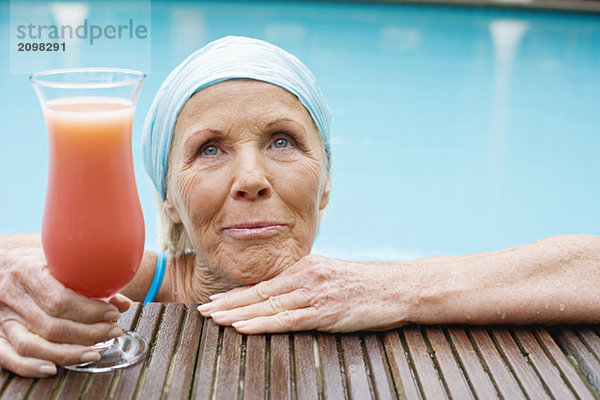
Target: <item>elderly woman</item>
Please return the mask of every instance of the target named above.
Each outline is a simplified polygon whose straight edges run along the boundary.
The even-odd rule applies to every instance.
[[[600,322],[600,237],[580,235],[553,237],[519,247],[483,254],[429,258],[408,262],[347,262],[310,254],[322,213],[329,201],[330,183],[329,113],[313,75],[294,56],[266,42],[245,38],[228,37],[211,43],[189,57],[168,76],[155,98],[144,127],[144,148],[146,167],[160,195],[164,253],[146,251],[138,273],[122,293],[132,299],[163,302],[202,303],[198,311],[222,325],[232,325],[242,334],[313,329],[334,332],[385,329],[412,323],[434,324],[447,323],[495,324]],[[124,295],[115,296],[109,304],[79,295],[60,284],[49,274],[38,234],[0,236],[0,366],[24,376],[47,376],[56,373],[56,366],[96,360],[100,356],[87,346],[122,334],[115,322],[131,303]]]

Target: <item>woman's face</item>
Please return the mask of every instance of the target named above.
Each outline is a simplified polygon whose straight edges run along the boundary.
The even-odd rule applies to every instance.
[[[281,88],[267,83],[250,80],[230,80],[207,87],[194,94],[183,107],[176,123],[169,161],[166,208],[174,223],[183,223],[200,260],[215,273],[243,284],[252,284],[272,277],[310,252],[317,230],[319,212],[327,205],[330,186],[326,159],[319,133],[310,115],[294,95]]]

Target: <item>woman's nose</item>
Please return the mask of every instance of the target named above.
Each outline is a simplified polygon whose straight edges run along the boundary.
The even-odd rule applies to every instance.
[[[236,177],[231,189],[231,193],[234,198],[238,200],[255,200],[261,198],[269,198],[272,192],[272,188],[265,171],[258,157],[254,155],[247,155],[238,161],[236,168]]]

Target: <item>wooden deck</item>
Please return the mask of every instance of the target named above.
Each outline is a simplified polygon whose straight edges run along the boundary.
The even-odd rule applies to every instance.
[[[600,339],[598,326],[545,328],[533,327],[500,328],[417,326],[379,333],[341,334],[302,333],[244,336],[229,328],[218,327],[212,320],[202,318],[194,308],[189,310],[181,304],[165,305],[154,303],[144,307],[137,303],[119,322],[125,329],[134,329],[149,340],[152,349],[145,361],[119,372],[91,375],[60,370],[56,377],[44,379],[23,379],[0,369],[0,399],[212,399],[392,399],[397,398],[420,399],[487,399],[494,398],[517,399],[600,399]]]

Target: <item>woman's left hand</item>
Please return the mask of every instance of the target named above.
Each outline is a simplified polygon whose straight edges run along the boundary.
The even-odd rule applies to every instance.
[[[212,317],[215,322],[222,325],[232,325],[241,333],[250,334],[307,330],[315,330],[331,332],[349,332],[361,330],[377,330],[394,328],[408,323],[410,318],[408,314],[412,300],[407,287],[401,281],[400,265],[392,263],[357,263],[331,259],[312,254],[306,256],[272,279],[261,282],[253,286],[237,288],[225,293],[212,296],[213,301],[197,308],[203,316]]]

